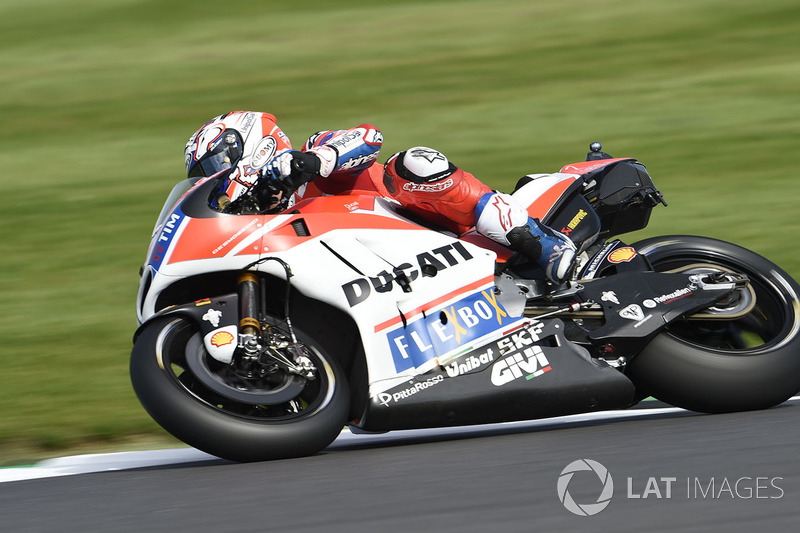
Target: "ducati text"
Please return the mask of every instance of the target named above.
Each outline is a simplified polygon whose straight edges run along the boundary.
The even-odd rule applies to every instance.
[[[427,252],[421,253],[416,256],[415,264],[406,261],[394,268],[392,272],[384,270],[368,278],[358,278],[342,285],[342,289],[351,308],[366,300],[373,292],[384,293],[392,291],[399,276],[403,276],[410,283],[421,275],[433,275],[439,271],[473,259],[473,257],[461,242],[453,242],[452,244],[437,248]]]

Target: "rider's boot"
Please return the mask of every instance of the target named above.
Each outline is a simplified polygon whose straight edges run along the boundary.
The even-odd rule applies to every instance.
[[[530,218],[525,226],[517,227],[508,232],[507,237],[511,249],[522,254],[542,267],[548,279],[554,283],[561,283],[568,277],[573,266],[576,255],[576,248],[573,242],[566,236],[540,223],[538,219]]]

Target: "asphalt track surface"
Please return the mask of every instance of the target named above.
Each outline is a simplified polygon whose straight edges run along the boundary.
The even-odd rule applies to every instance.
[[[796,459],[800,438],[800,401],[794,399],[778,407],[764,411],[706,416],[675,409],[625,411],[624,416],[568,417],[526,424],[484,426],[450,431],[399,432],[376,437],[342,437],[324,452],[312,457],[253,464],[237,464],[213,458],[152,467],[0,483],[0,532],[223,532],[288,531],[463,532],[604,531],[797,531],[800,519],[800,465]],[[605,465],[614,483],[613,495],[606,508],[591,517],[571,514],[560,501],[556,484],[566,465],[584,457]],[[592,471],[581,471],[566,484],[570,498],[580,504],[593,504],[599,498],[603,485]]]

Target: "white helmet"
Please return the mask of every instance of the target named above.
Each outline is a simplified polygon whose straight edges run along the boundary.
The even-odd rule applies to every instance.
[[[185,149],[185,164],[188,177],[209,177],[228,170],[223,176],[229,180],[226,186],[228,195],[232,200],[253,185],[258,178],[259,170],[266,165],[275,153],[285,149],[291,149],[290,141],[276,124],[276,118],[271,114],[259,112],[236,111],[223,114],[209,121],[190,137]]]

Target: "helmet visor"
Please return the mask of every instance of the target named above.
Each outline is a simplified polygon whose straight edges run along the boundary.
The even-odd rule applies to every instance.
[[[195,164],[188,174],[188,177],[209,177],[221,171],[232,167],[231,161],[228,155],[224,152],[220,152],[215,154],[208,154]]]
[[[217,145],[200,158],[192,168],[188,171],[188,177],[209,177],[223,170],[229,169],[236,165],[242,157],[243,149],[243,142],[239,133],[234,130],[225,130],[219,138]]]

